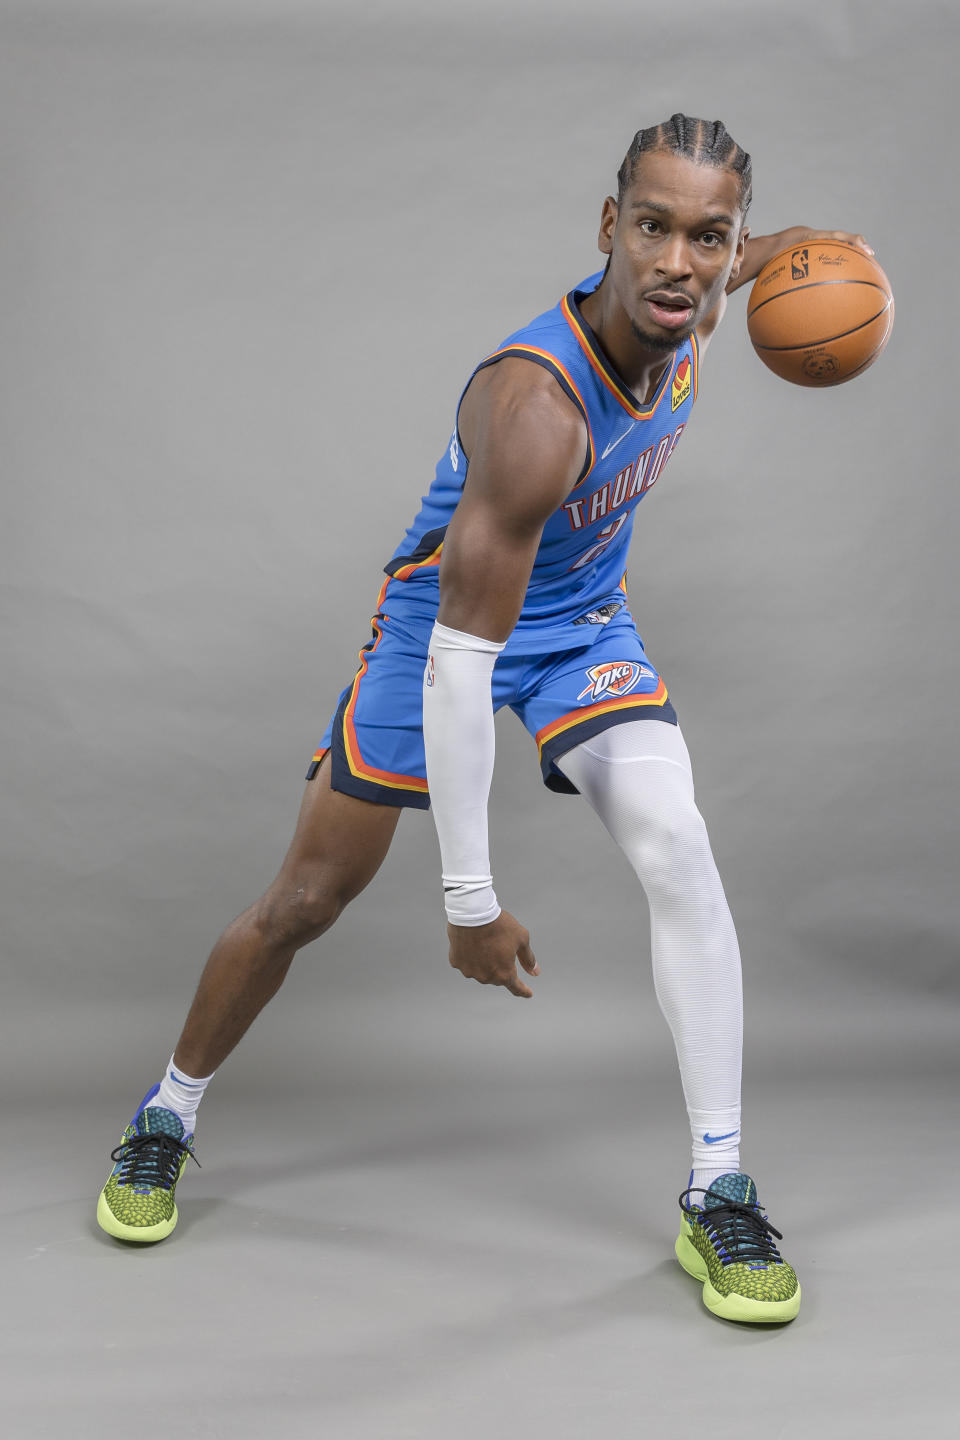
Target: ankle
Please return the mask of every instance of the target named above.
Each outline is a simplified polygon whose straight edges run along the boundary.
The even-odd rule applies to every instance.
[[[195,1127],[197,1110],[214,1072],[206,1076],[196,1077],[176,1062],[176,1056],[172,1056],[161,1081],[159,1089],[152,1103],[161,1108],[169,1109],[179,1116],[184,1127],[184,1135],[192,1134]]]

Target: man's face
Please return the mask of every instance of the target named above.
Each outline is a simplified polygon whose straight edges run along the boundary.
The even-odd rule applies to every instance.
[[[619,205],[609,196],[604,204],[598,248],[611,257],[605,284],[612,287],[638,341],[653,351],[671,351],[678,347],[717,305],[735,266],[739,267],[747,232],[742,227],[739,178],[733,171],[700,164],[674,154],[654,151],[640,156],[632,182]]]

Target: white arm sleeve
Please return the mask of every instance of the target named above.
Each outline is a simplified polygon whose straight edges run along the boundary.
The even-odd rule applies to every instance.
[[[491,686],[493,667],[505,645],[451,629],[437,622],[433,629],[423,688],[423,728],[428,784],[441,852],[446,914],[451,924],[476,927],[496,919],[501,911],[493,889],[489,852],[487,807],[494,762],[495,741]]]

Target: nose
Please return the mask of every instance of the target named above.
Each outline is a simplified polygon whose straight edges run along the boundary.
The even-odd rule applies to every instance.
[[[692,272],[689,247],[685,236],[678,234],[668,238],[659,252],[657,263],[657,271],[666,279],[679,281],[690,276]]]

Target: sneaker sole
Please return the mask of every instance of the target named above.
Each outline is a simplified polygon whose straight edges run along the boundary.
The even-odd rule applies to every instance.
[[[144,1244],[152,1244],[167,1238],[177,1224],[179,1216],[176,1204],[170,1219],[151,1226],[129,1226],[118,1220],[111,1210],[106,1199],[105,1192],[100,1193],[97,1208],[97,1220],[100,1227],[114,1238]]]
[[[683,1269],[703,1285],[702,1302],[711,1312],[721,1318],[745,1323],[784,1323],[793,1320],[800,1311],[801,1291],[799,1285],[794,1295],[787,1300],[777,1301],[760,1301],[734,1294],[722,1296],[712,1285],[706,1263],[700,1253],[681,1230],[675,1245],[676,1256]]]

